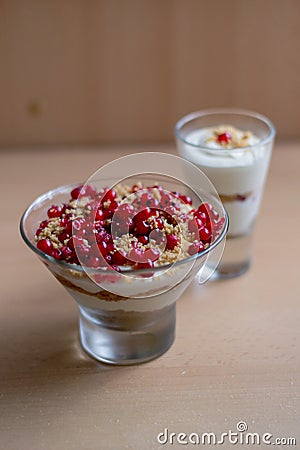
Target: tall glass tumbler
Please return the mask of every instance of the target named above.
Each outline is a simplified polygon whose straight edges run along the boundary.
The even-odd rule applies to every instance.
[[[238,276],[247,271],[250,266],[252,257],[252,240],[255,222],[259,210],[275,136],[275,128],[268,118],[254,112],[227,108],[223,109],[204,110],[192,113],[180,119],[175,126],[176,145],[180,155],[198,166],[207,176],[215,187],[229,215],[229,229],[225,249],[220,263],[215,274],[223,278]],[[226,129],[232,130],[231,126],[250,135],[249,144],[233,146],[222,145],[221,139],[227,140]],[[220,145],[216,142],[211,138],[212,132],[220,139]],[[222,134],[218,136],[214,130],[221,130]]]

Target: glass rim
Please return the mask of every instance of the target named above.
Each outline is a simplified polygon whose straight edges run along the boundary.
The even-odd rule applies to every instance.
[[[175,137],[186,144],[199,149],[203,149],[212,153],[220,155],[220,149],[216,149],[206,146],[202,144],[200,145],[190,142],[181,135],[181,130],[184,125],[193,120],[200,117],[219,114],[234,114],[238,115],[251,117],[257,119],[266,124],[269,130],[269,134],[264,138],[255,144],[249,145],[245,147],[236,147],[228,149],[223,149],[223,152],[244,151],[248,149],[252,149],[258,146],[267,144],[275,138],[276,133],[276,129],[273,123],[265,116],[261,114],[254,111],[244,109],[228,108],[210,108],[208,109],[200,110],[192,112],[186,115],[179,119],[175,125],[174,130]]]
[[[71,184],[63,185],[50,190],[37,197],[25,210],[21,217],[19,226],[21,237],[29,248],[40,257],[63,268],[68,269],[82,273],[86,273],[86,272],[81,265],[69,263],[55,258],[39,250],[31,241],[27,235],[24,226],[27,218],[32,210],[40,203],[44,200],[61,192],[66,189],[71,189],[83,184],[85,183],[73,183]],[[214,249],[226,236],[229,225],[229,219],[227,211],[221,203],[223,207],[225,220],[222,231],[213,243],[206,249],[202,252],[180,260],[178,260],[174,263],[170,263],[159,266],[155,266],[151,268],[134,269],[130,267],[126,268],[126,266],[118,266],[122,268],[120,272],[115,271],[112,269],[113,272],[120,273],[138,273],[157,272],[177,266],[185,264],[204,256]],[[110,270],[106,267],[101,267],[97,268],[88,268],[89,274],[111,274]]]

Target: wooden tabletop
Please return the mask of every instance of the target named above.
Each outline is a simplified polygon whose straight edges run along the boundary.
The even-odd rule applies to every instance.
[[[273,435],[273,441],[277,437],[293,437],[299,442],[293,448],[300,448],[299,406],[300,386],[300,294],[299,256],[300,252],[299,228],[300,158],[299,143],[277,143],[273,156],[263,202],[255,233],[254,261],[250,271],[242,277],[226,281],[211,281],[201,287],[194,281],[177,303],[177,329],[175,343],[168,352],[157,360],[139,366],[115,367],[99,363],[89,357],[81,350],[78,341],[76,304],[21,240],[18,229],[20,216],[29,203],[41,193],[59,185],[84,180],[100,166],[115,158],[132,152],[131,148],[88,148],[5,151],[0,154],[0,181],[4,207],[1,213],[1,230],[0,371],[0,448],[6,450],[79,449],[97,450],[185,448],[178,443],[165,445],[157,443],[157,435],[167,428],[169,433],[198,433],[213,432],[218,436],[236,428],[238,421],[247,422],[248,432]],[[175,152],[174,146],[133,149]],[[231,449],[228,442],[220,448]],[[234,448],[244,448],[242,443]]]

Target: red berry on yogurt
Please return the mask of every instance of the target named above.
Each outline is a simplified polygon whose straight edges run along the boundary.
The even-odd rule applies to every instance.
[[[230,133],[229,132],[225,132],[220,134],[219,133],[217,140],[218,138],[218,142],[222,144],[226,144],[230,141],[232,137]]]

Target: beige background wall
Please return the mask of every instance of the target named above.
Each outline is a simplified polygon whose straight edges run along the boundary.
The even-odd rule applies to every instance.
[[[29,0],[0,0],[0,147],[26,144],[56,144],[157,142],[172,139],[173,125],[179,117],[192,110],[215,106],[237,106],[256,110],[267,115],[274,121],[280,137],[300,137],[300,0],[294,0]]]

